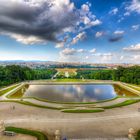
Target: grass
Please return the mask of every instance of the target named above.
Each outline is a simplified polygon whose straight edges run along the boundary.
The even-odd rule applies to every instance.
[[[133,85],[127,84],[127,86],[136,90],[140,91],[140,87],[137,85]]]
[[[13,102],[25,105],[33,106],[36,107],[48,109],[52,109],[57,110],[64,109],[66,108],[62,108],[52,107],[46,106],[34,104],[30,102],[26,101],[12,100],[1,100],[0,102]]]
[[[7,131],[11,131],[17,133],[29,135],[33,136],[37,138],[37,140],[48,140],[47,136],[43,133],[39,131],[30,130],[21,128],[11,127],[6,127],[5,131],[6,130]]]
[[[10,91],[19,86],[19,84],[17,85],[15,85],[6,89],[0,91],[0,96],[1,96]]]
[[[73,105],[82,104],[80,105],[85,104],[93,104],[105,102],[111,101],[116,99],[119,97],[117,97],[110,99],[98,101],[92,102],[64,102],[54,101],[50,101],[46,99],[34,97],[25,97],[22,99],[34,99],[39,101],[51,103],[62,104],[68,104]]]
[[[96,108],[94,109],[70,109],[65,107],[63,108],[52,107],[40,105],[35,104],[25,101],[8,100],[6,100],[0,101],[1,102],[13,102],[22,104],[36,107],[47,109],[61,110],[61,112],[70,113],[92,113],[101,112],[105,110],[103,109],[110,109],[114,108],[121,107],[136,103],[140,101],[140,99],[138,100],[128,100],[121,103],[116,104],[109,106],[105,106],[101,108],[97,109]]]
[[[12,99],[17,99],[22,98],[23,94],[24,96],[25,89],[29,87],[29,85],[27,84],[25,85],[23,85],[23,86],[19,88],[13,93],[8,94],[6,97]],[[24,92],[21,91],[24,90]]]
[[[140,140],[140,129],[137,133],[135,140]]]
[[[103,112],[105,110],[101,109],[65,109],[67,110],[62,110],[62,112],[67,113],[92,113]]]
[[[55,82],[84,82],[80,79],[72,79],[67,78],[63,79],[55,79]]]
[[[108,109],[112,109],[113,108],[126,106],[132,104],[136,103],[140,101],[140,99],[138,100],[128,100],[121,103],[116,104],[109,106],[105,106],[101,108]]]

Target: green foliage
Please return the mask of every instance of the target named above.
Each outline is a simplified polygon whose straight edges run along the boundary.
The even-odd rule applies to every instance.
[[[127,68],[119,66],[116,70],[78,70],[77,73],[76,78],[80,78],[84,77],[82,78],[87,79],[104,80],[112,80],[124,82],[134,84],[140,84],[140,66],[136,66],[128,67]]]
[[[126,106],[132,104],[139,102],[140,100],[126,100],[126,101],[116,104],[109,106],[102,107],[102,108],[107,109],[112,109],[113,108]]]
[[[33,70],[34,74],[34,78],[35,80],[42,79],[50,79],[57,71],[54,69],[35,69],[37,70]]]
[[[84,79],[88,79],[103,80],[111,80],[112,78],[112,70],[78,70],[77,73],[76,78],[82,78],[83,77]]]
[[[67,113],[92,113],[103,112],[105,110],[101,109],[74,109],[76,110],[72,109],[65,109],[67,110],[62,110],[62,112]]]
[[[0,96],[12,90],[18,86],[20,85],[15,85],[10,87],[0,91]]]
[[[116,71],[115,69],[113,72],[113,80],[118,81],[129,83],[134,84],[140,84],[140,66],[134,66],[132,67],[125,68],[123,67],[118,67]]]
[[[140,129],[137,133],[136,138],[134,139],[139,140],[140,140]]]
[[[27,67],[23,67],[16,65],[11,65],[4,67],[0,67],[0,86],[3,86],[11,84],[18,82],[24,81],[27,80],[31,80],[46,79],[50,79],[56,72],[56,70],[54,69],[38,69],[34,70]]]
[[[47,136],[41,132],[37,131],[24,129],[22,128],[10,127],[6,127],[6,131],[11,131],[17,133],[29,135],[33,136],[37,138],[37,140],[48,140]]]

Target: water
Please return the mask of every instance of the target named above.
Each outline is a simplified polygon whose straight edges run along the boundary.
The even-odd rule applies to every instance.
[[[114,88],[113,85],[29,85],[29,86],[24,93],[23,97],[34,97],[46,99],[50,101],[65,102],[92,102],[104,100],[111,99],[117,96],[117,93],[116,93]]]

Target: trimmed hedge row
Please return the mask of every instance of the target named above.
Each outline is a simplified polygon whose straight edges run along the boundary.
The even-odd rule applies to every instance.
[[[21,128],[11,127],[6,127],[5,131],[6,130],[7,131],[11,131],[17,133],[29,135],[33,136],[37,138],[37,140],[48,140],[47,136],[41,132],[32,130],[25,129]]]

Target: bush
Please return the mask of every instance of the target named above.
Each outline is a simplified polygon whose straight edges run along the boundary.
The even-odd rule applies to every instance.
[[[10,127],[6,127],[6,131],[11,131],[17,133],[29,135],[33,136],[37,138],[37,140],[48,140],[47,136],[41,132],[37,131],[24,129],[22,128]]]

